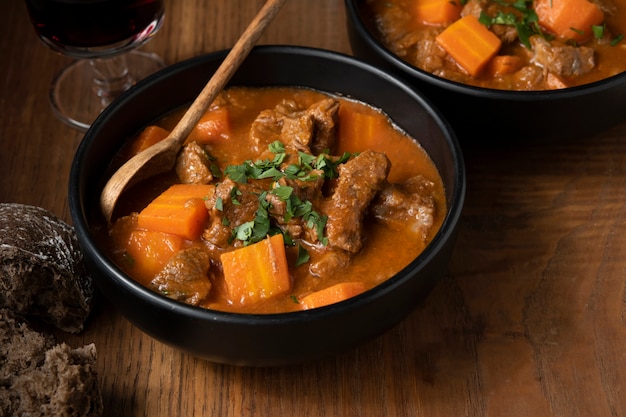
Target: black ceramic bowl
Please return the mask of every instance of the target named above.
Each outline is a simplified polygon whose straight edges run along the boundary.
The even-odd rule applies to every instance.
[[[550,139],[568,139],[590,134],[626,120],[626,114],[623,109],[626,104],[626,72],[601,81],[578,87],[549,91],[507,91],[475,87],[443,79],[411,65],[396,56],[376,39],[375,23],[362,12],[365,0],[345,0],[348,32],[353,54],[358,57],[402,77],[411,83],[438,107],[453,127],[462,145],[478,142],[489,143],[506,143],[512,140],[539,141]]]
[[[248,365],[277,365],[305,361],[344,351],[378,335],[401,320],[423,300],[447,267],[465,195],[464,163],[455,136],[443,119],[420,95],[390,75],[350,57],[319,50],[295,47],[264,46],[255,48],[231,81],[231,85],[263,86],[274,85],[303,86],[356,98],[382,109],[403,129],[418,138],[437,166],[444,181],[449,209],[442,227],[428,248],[407,267],[383,284],[357,297],[328,307],[293,313],[269,315],[235,314],[208,310],[179,303],[147,289],[123,273],[96,245],[91,229],[98,216],[97,203],[107,165],[129,136],[157,118],[191,101],[225,57],[226,51],[199,57],[174,65],[139,83],[109,106],[88,130],[74,157],[69,184],[69,202],[74,225],[97,287],[124,316],[142,330],[162,342],[202,358],[221,363]]]

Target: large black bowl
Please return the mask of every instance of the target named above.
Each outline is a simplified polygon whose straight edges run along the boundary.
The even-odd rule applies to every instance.
[[[363,11],[364,0],[345,0],[348,33],[353,53],[358,57],[402,77],[411,83],[439,108],[453,127],[462,145],[477,143],[487,144],[526,141],[536,142],[551,139],[568,139],[590,134],[626,120],[626,72],[601,81],[578,87],[547,91],[507,91],[475,87],[455,82],[436,76],[411,65],[395,55],[377,39],[375,24]]]
[[[215,362],[249,365],[280,365],[318,358],[346,350],[379,334],[400,321],[424,299],[439,278],[446,270],[462,208],[465,192],[464,164],[455,136],[445,121],[421,96],[389,74],[349,57],[325,51],[298,47],[265,46],[255,48],[231,81],[232,85],[264,86],[273,85],[303,86],[353,97],[385,110],[397,124],[419,140],[438,168],[444,181],[449,209],[441,229],[427,249],[407,267],[383,284],[355,298],[328,307],[294,313],[267,315],[235,314],[208,310],[179,303],[147,289],[123,273],[97,245],[91,227],[98,222],[98,198],[107,166],[129,136],[162,115],[191,101],[225,57],[226,51],[199,57],[171,66],[138,84],[108,107],[88,130],[74,157],[69,184],[69,202],[74,226],[99,290],[135,325],[158,340],[192,354]]]

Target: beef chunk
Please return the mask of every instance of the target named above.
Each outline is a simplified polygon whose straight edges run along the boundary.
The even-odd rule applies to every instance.
[[[435,40],[436,36],[443,31],[441,27],[433,26],[425,27],[418,31],[408,31],[404,28],[411,26],[409,22],[414,18],[407,11],[396,5],[391,5],[381,10],[381,17],[377,19],[376,23],[380,33],[384,39],[384,43],[389,46],[392,52],[399,57],[408,61],[413,62],[419,67],[429,72],[436,73],[444,68],[446,53],[444,49],[439,46]]]
[[[387,184],[378,194],[372,203],[371,212],[376,219],[396,228],[410,229],[419,235],[422,240],[426,240],[434,222],[435,205],[432,196],[434,184],[421,176],[416,176],[401,184]]]
[[[339,101],[328,98],[315,103],[308,108],[305,113],[312,119],[314,127],[314,134],[313,141],[310,147],[313,154],[316,155],[326,152],[333,152],[335,145],[335,135],[339,106]]]
[[[270,205],[268,209],[269,214],[275,221],[282,231],[293,238],[302,238],[305,228],[301,217],[289,217],[287,211],[288,211],[287,202],[276,195],[272,193],[267,193],[266,200]]]
[[[314,128],[313,120],[307,114],[298,114],[291,117],[286,115],[282,117],[282,126],[280,136],[280,141],[287,145],[291,145],[295,150],[300,151],[308,152],[313,138]]]
[[[485,0],[469,0],[463,7],[461,14],[462,16],[471,15],[475,16],[476,18],[480,18],[483,13],[489,16],[494,17],[501,9],[501,4],[489,2]],[[503,43],[510,43],[514,41],[518,38],[518,33],[516,28],[512,25],[494,24],[490,28],[494,34],[500,38]]]
[[[443,69],[445,64],[445,59],[447,54],[443,48],[442,49],[435,40],[436,35],[441,31],[437,28],[429,28],[424,31],[431,33],[432,37],[425,37],[417,42],[416,56],[416,60],[421,68],[427,71],[435,73]]]
[[[208,277],[208,273],[210,266],[210,258],[208,253],[202,249],[197,247],[192,247],[178,252],[170,259],[161,272],[159,272],[151,282],[152,287],[157,291],[165,295],[170,298],[184,302],[193,305],[198,305],[201,301],[207,297],[211,288],[211,283]]]
[[[249,184],[242,184],[234,182],[230,178],[226,178],[225,180],[217,184],[215,193],[205,203],[210,215],[210,224],[203,234],[203,238],[214,245],[222,248],[229,245],[232,234],[232,228],[254,219],[259,204],[258,199],[261,190]]]
[[[294,152],[299,150],[308,152],[313,136],[314,130],[313,119],[298,109],[296,103],[292,101],[285,101],[273,109],[263,110],[257,117],[252,124],[250,134],[258,150],[263,151],[270,144],[278,140]]]
[[[293,151],[300,151],[317,154],[334,147],[335,139],[335,128],[339,105],[339,101],[332,99],[325,99],[315,103],[305,110],[299,110],[293,101],[285,101],[274,109],[262,111],[252,124],[250,134],[258,150],[263,150],[274,141],[279,141]]]
[[[310,264],[309,271],[313,276],[321,277],[319,276],[328,276],[334,272],[348,265],[350,261],[351,255],[347,252],[340,250],[332,250],[324,253],[317,261]]]
[[[390,167],[390,163],[386,155],[368,150],[338,167],[339,177],[333,193],[329,200],[324,203],[324,211],[328,216],[328,221],[326,225],[326,231],[328,239],[328,246],[333,249],[340,249],[355,254],[361,249],[363,242],[362,220],[370,203],[377,193],[383,188]]]
[[[532,61],[536,64],[541,66],[547,71],[559,76],[569,77],[582,75],[592,70],[595,66],[595,61],[594,52],[592,48],[581,46],[577,47],[568,45],[554,45],[539,36],[534,36],[530,39],[532,47]]]
[[[311,170],[308,174],[311,178],[306,180],[295,178],[297,179],[281,179],[279,183],[293,188],[294,192],[301,201],[314,201],[322,196],[322,189],[325,183],[325,178],[323,170],[315,169],[317,170]]]
[[[255,148],[255,151],[261,152],[265,151],[270,144],[276,141],[280,140],[280,136],[282,129],[283,116],[275,110],[265,110],[260,112],[252,124],[249,133]]]
[[[328,216],[325,230],[328,241],[325,251],[319,259],[309,265],[309,270],[312,275],[319,276],[329,274],[347,265],[352,255],[357,254],[362,247],[364,238],[363,225],[363,219],[370,204],[380,190],[384,187],[390,166],[388,158],[383,154],[368,150],[338,167],[339,175],[331,196],[322,203],[322,212]]]
[[[601,10],[606,14],[611,16],[615,14],[617,10],[617,6],[616,6],[614,1],[610,0],[589,0],[593,3]]]
[[[193,184],[208,184],[214,179],[210,169],[211,161],[209,155],[201,145],[194,141],[189,143],[183,147],[177,159],[175,168],[178,177],[182,183]]]

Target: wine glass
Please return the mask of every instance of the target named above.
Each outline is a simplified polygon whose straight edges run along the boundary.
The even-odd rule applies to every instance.
[[[25,0],[32,23],[39,38],[52,49],[60,53],[78,59],[59,72],[52,82],[49,94],[50,101],[55,114],[65,123],[80,130],[86,130],[99,114],[112,100],[139,80],[163,67],[165,63],[157,54],[134,50],[149,40],[160,29],[164,14],[163,0]]]

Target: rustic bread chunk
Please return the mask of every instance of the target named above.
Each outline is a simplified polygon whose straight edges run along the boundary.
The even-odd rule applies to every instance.
[[[64,331],[76,333],[81,331],[91,310],[93,295],[93,290],[91,278],[83,264],[83,260],[73,228],[43,208],[13,203],[0,203],[0,306],[24,315],[36,316]]]
[[[94,344],[74,349],[65,344],[55,344],[53,336],[32,330],[27,323],[7,309],[0,309],[0,387],[0,416],[82,417],[100,417],[103,412],[103,403],[95,369],[96,351]]]

